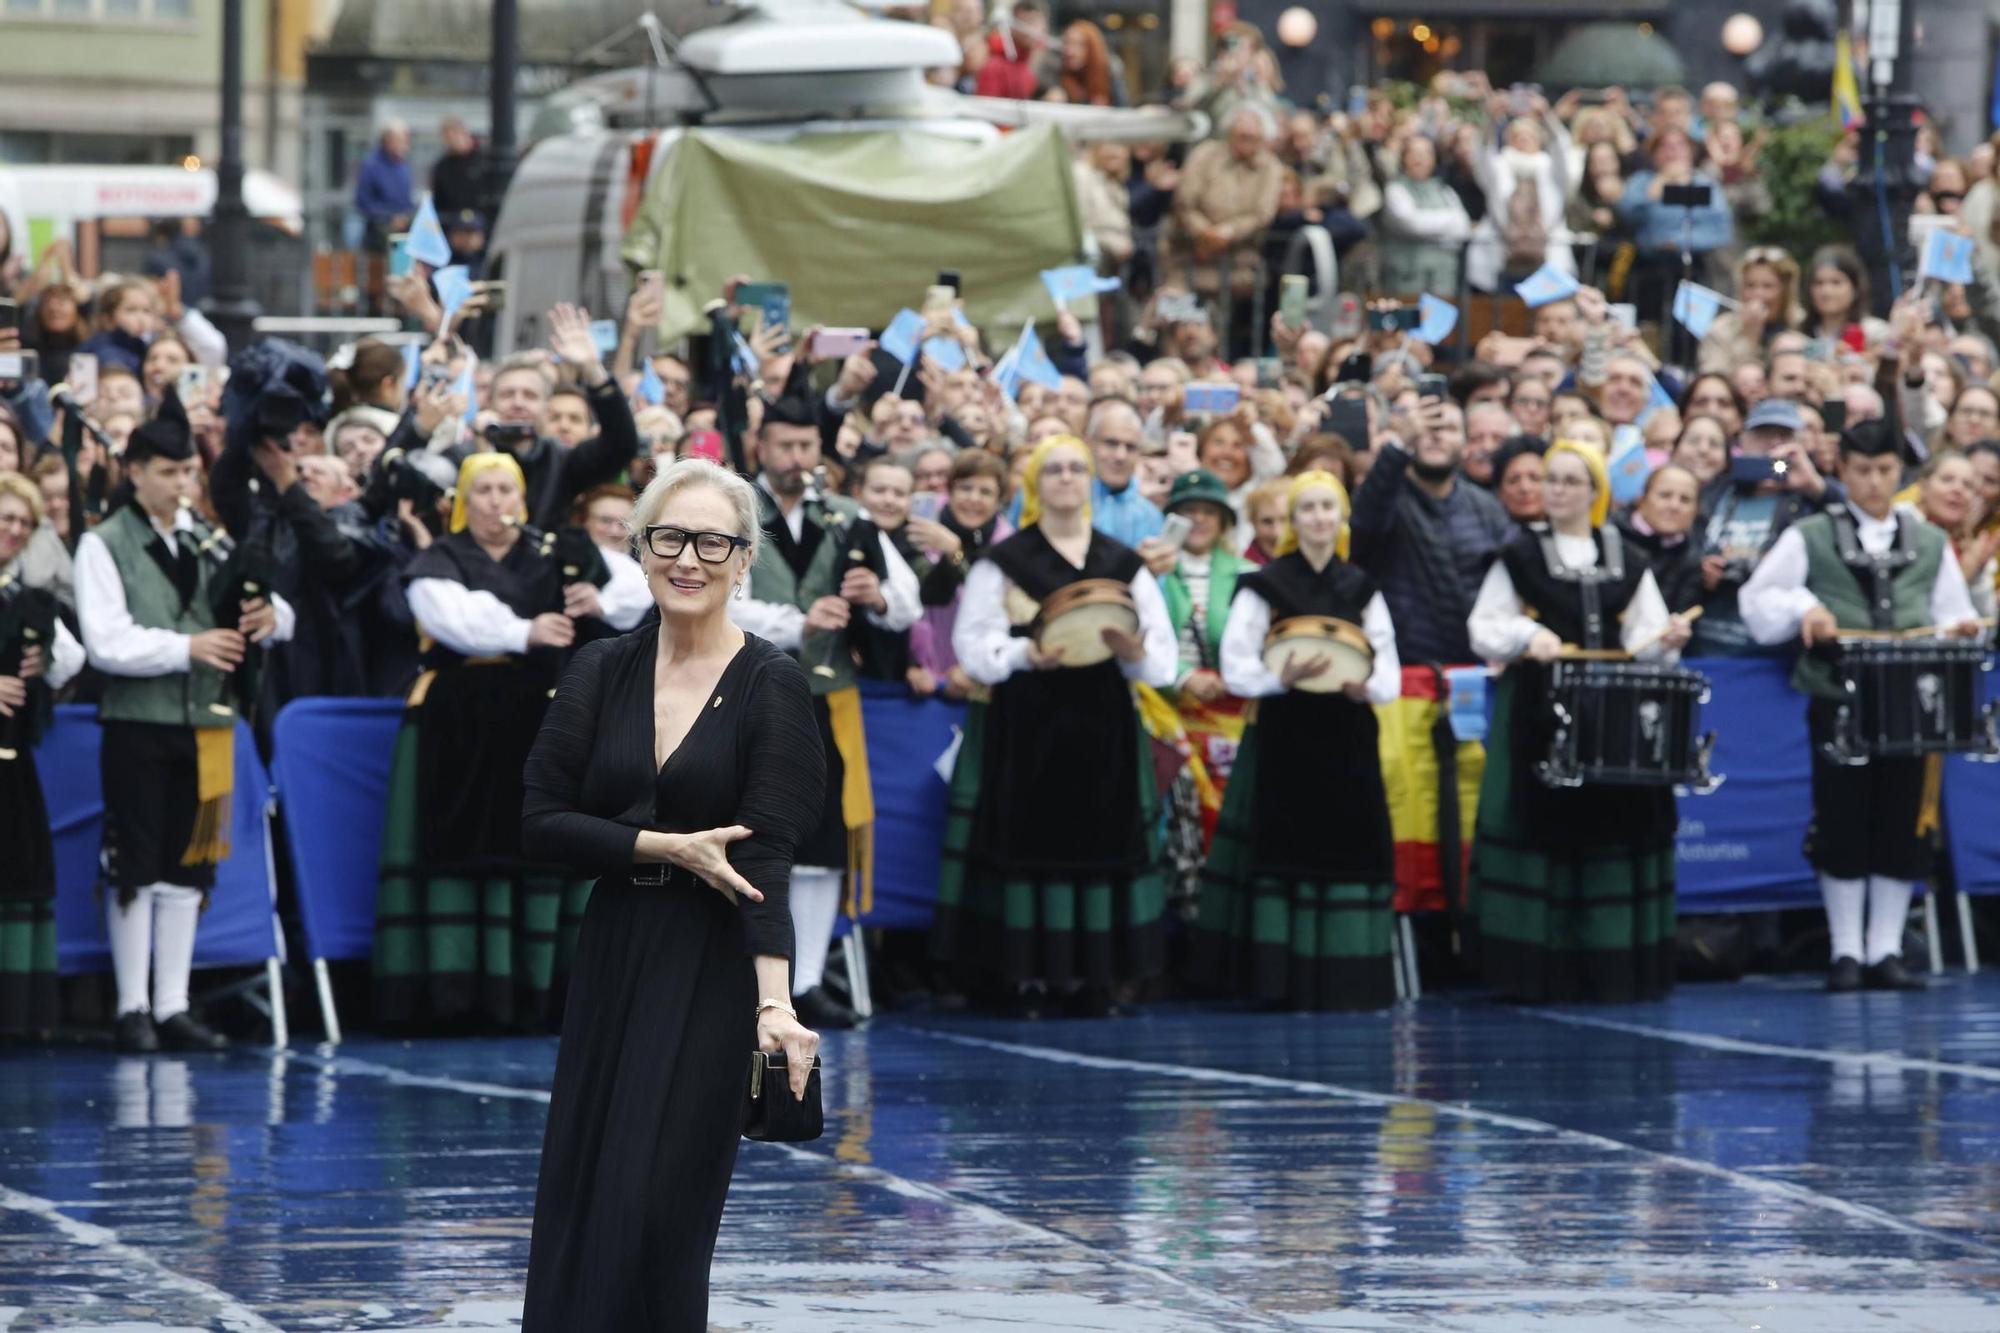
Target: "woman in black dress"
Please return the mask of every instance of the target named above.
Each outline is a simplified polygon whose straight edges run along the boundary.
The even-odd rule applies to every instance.
[[[1221,642],[1221,672],[1231,695],[1258,701],[1237,753],[1206,872],[1193,943],[1196,975],[1215,988],[1248,995],[1275,1009],[1363,1009],[1385,1007],[1395,999],[1392,955],[1394,863],[1391,823],[1381,768],[1376,706],[1400,698],[1401,670],[1390,613],[1373,580],[1344,558],[1348,494],[1335,474],[1314,470],[1295,477],[1287,491],[1287,527],[1277,560],[1239,579]],[[1335,617],[1363,630],[1374,652],[1370,674],[1334,693],[1303,689],[1333,666],[1331,656],[1300,648],[1274,673],[1262,656],[1270,629],[1298,617]]]
[[[680,459],[650,483],[632,516],[640,557],[661,616],[658,625],[584,647],[563,679],[526,765],[523,840],[528,855],[598,875],[578,941],[542,1161],[527,1286],[523,1333],[705,1330],[709,1266],[736,1155],[752,1048],[785,1052],[800,1094],[820,1039],[799,1024],[789,1001],[792,923],[787,896],[796,840],[819,819],[826,768],[806,676],[787,654],[731,625],[726,604],[746,581],[759,535],[755,496],[744,480],[704,460]]]
[[[387,1024],[484,1024],[545,1030],[555,1025],[590,884],[523,856],[519,818],[522,768],[568,653],[582,641],[608,634],[596,590],[610,578],[600,554],[586,540],[577,566],[550,536],[525,527],[527,489],[519,464],[507,453],[477,453],[462,462],[448,535],[432,543],[404,569],[409,606],[420,633],[423,672],[410,689],[393,759],[381,855],[373,962],[374,1018]]]
[[[1547,521],[1519,533],[1489,570],[1467,624],[1472,648],[1484,660],[1508,663],[1496,687],[1481,791],[1467,897],[1480,934],[1481,969],[1490,987],[1507,998],[1531,1002],[1622,1002],[1659,997],[1671,988],[1674,968],[1676,817],[1672,788],[1588,783],[1570,789],[1540,782],[1535,765],[1549,755],[1555,720],[1549,701],[1550,667],[1568,648],[1599,651],[1618,647],[1642,660],[1670,661],[1689,638],[1689,621],[1670,612],[1651,569],[1608,520],[1610,485],[1602,456],[1590,445],[1562,440],[1547,451],[1544,485]]]
[[[0,473],[0,850],[0,990],[0,1040],[43,1037],[58,1025],[58,994],[55,913],[56,875],[52,833],[34,751],[50,717],[52,694],[84,667],[84,649],[58,616],[56,596],[44,589],[23,586],[18,558],[41,521],[41,493],[26,477]]]
[[[1079,1017],[1113,1012],[1115,995],[1157,976],[1163,967],[1166,899],[1149,744],[1134,702],[1133,684],[1170,685],[1179,660],[1171,620],[1157,584],[1135,552],[1090,526],[1092,453],[1080,438],[1056,435],[1038,445],[1025,470],[1021,532],[990,547],[969,573],[954,632],[954,648],[968,677],[989,688],[990,700],[970,710],[952,781],[931,955],[958,979],[995,983],[1025,1017],[1053,998]],[[1127,584],[1140,625],[1135,632],[1108,626],[1098,632],[1113,655],[1093,665],[1066,666],[1061,648],[1045,653],[1031,633],[1049,596],[1085,578]]]

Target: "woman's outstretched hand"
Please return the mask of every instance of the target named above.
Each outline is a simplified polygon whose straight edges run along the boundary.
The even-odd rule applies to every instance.
[[[739,824],[694,833],[654,835],[659,839],[657,849],[666,862],[689,871],[722,893],[733,903],[738,894],[754,902],[763,902],[763,894],[735,871],[726,858],[729,844],[752,836],[752,830]]]

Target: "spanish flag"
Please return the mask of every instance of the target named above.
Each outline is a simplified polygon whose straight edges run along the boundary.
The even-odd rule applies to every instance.
[[[1861,126],[1865,120],[1855,73],[1851,39],[1848,30],[1843,28],[1837,34],[1831,93],[1832,106],[1843,131],[1851,131]]]

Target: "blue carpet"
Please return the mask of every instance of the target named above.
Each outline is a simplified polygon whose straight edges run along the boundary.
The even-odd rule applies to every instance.
[[[1971,1333],[2000,1329],[2000,976],[1949,979],[1922,995],[1825,996],[1807,979],[1686,988],[1662,1004],[1553,1011],[1444,999],[1380,1015],[1298,1017],[1167,1007],[1124,1021],[1017,1023],[958,1017],[891,1017],[828,1042],[828,1137],[800,1148],[745,1145],[714,1266],[713,1325],[743,1330],[1080,1329],[1801,1330],[1887,1329]],[[488,1329],[512,1327],[518,1315],[553,1040],[393,1041],[357,1039],[333,1051],[134,1058],[75,1048],[0,1053],[0,1330]]]

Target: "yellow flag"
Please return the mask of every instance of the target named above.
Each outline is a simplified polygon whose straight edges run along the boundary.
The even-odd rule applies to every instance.
[[[1858,128],[1865,120],[1857,81],[1855,77],[1852,46],[1849,31],[1843,28],[1837,33],[1834,71],[1832,80],[1831,97],[1834,111],[1844,131]]]

